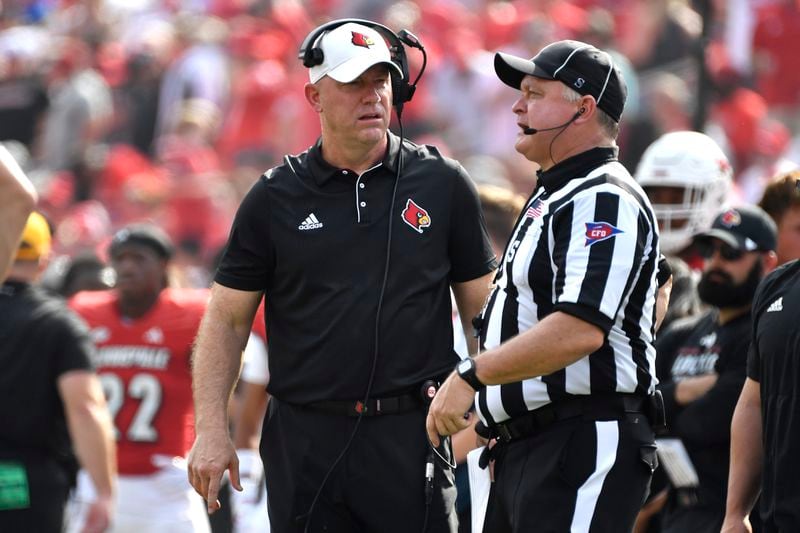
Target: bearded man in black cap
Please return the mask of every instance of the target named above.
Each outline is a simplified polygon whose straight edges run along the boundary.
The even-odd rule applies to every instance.
[[[701,315],[676,322],[660,335],[657,345],[659,386],[664,398],[670,437],[680,439],[697,474],[697,480],[690,481],[675,475],[677,465],[665,460],[664,465],[671,482],[662,519],[662,532],[718,532],[724,520],[729,460],[731,419],[746,376],[747,353],[751,338],[751,304],[760,281],[777,265],[775,224],[765,212],[757,207],[742,206],[718,213],[710,230],[694,236],[693,244],[705,261],[698,289],[700,299],[711,307]]]
[[[495,70],[501,81],[522,92],[512,108],[520,131],[514,148],[540,167],[537,184],[506,247],[489,301],[477,321],[483,353],[460,363],[435,396],[426,425],[432,442],[469,424],[464,415],[474,400],[479,418],[478,432],[496,443],[485,451],[481,462],[496,461],[484,526],[485,532],[558,531],[630,531],[656,465],[653,425],[662,413],[655,398],[655,350],[653,342],[656,321],[657,267],[659,253],[657,224],[648,198],[617,159],[616,137],[626,98],[625,81],[608,53],[579,41],[560,41],[543,48],[531,61],[499,52],[495,57]]]

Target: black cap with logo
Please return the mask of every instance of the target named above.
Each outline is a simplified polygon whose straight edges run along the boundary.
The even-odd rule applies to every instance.
[[[776,249],[777,233],[776,224],[768,214],[757,206],[743,206],[729,209],[717,215],[710,230],[698,234],[693,238],[696,243],[706,242],[713,238],[717,238],[735,249],[742,251],[770,251]]]
[[[529,75],[544,79],[560,81],[582,95],[590,95],[594,97],[598,106],[616,122],[620,120],[627,96],[627,88],[620,70],[616,67],[610,54],[586,43],[572,40],[562,40],[544,47],[536,56],[529,60],[501,52],[496,53],[494,63],[496,73],[503,83],[519,90],[523,77]]]

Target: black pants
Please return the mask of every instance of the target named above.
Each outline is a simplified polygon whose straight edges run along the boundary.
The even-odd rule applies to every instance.
[[[63,516],[71,482],[69,474],[52,460],[43,459],[42,461],[26,461],[25,464],[28,480],[30,504],[28,508],[11,510],[0,510],[0,532],[7,533],[57,533],[63,531]]]
[[[424,492],[426,455],[429,447],[425,431],[425,414],[421,409],[400,414],[364,417],[346,455],[329,477],[311,515],[308,531],[334,533],[413,533],[422,531],[426,508]],[[270,522],[273,533],[303,532],[306,525],[307,515],[313,499],[326,474],[344,448],[356,423],[356,418],[317,412],[271,399],[264,425],[260,450],[266,473]],[[434,478],[435,487],[428,517],[427,533],[456,533],[457,521],[454,505],[456,495],[452,473],[437,461]]]
[[[495,455],[495,481],[491,488],[484,529],[484,533],[523,532],[549,533],[578,532],[614,533],[631,531],[636,516],[645,498],[656,462],[653,432],[646,417],[640,414],[628,414],[623,420],[589,421],[577,418],[553,424],[535,435],[500,445]]]

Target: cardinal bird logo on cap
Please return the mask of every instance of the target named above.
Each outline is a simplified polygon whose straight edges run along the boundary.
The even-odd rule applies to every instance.
[[[374,40],[368,36],[358,32],[353,31],[352,34],[352,41],[351,41],[354,45],[364,47],[369,49],[369,47],[375,44]]]
[[[402,217],[403,221],[419,233],[423,233],[423,228],[428,228],[431,224],[431,219],[427,211],[423,208],[419,206],[412,200],[408,198],[405,208],[402,212]]]
[[[721,224],[727,227],[733,227],[739,225],[741,222],[741,218],[739,214],[736,210],[732,209],[727,211],[722,215],[720,220]]]
[[[584,224],[586,228],[585,237],[586,237],[585,246],[588,246],[615,236],[623,231],[606,222],[589,222]]]

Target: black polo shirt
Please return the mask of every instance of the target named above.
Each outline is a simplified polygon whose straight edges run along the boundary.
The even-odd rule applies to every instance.
[[[9,281],[0,287],[0,423],[0,459],[16,458],[37,463],[41,466],[48,465],[54,460],[65,468],[73,468],[74,460],[62,402],[57,383],[60,376],[70,371],[91,369],[91,358],[95,350],[86,325],[59,299],[49,295],[39,288],[25,283]]]
[[[800,531],[800,328],[797,323],[800,312],[800,261],[795,260],[780,267],[768,275],[761,284],[753,302],[752,340],[748,357],[748,377],[760,383],[762,419],[763,467],[761,501],[761,517],[766,531]]]
[[[265,291],[271,394],[284,401],[301,404],[322,400],[360,399],[365,391],[373,359],[376,315],[386,256],[390,206],[400,139],[389,132],[389,146],[384,160],[359,176],[352,171],[331,166],[323,159],[321,142],[298,156],[287,156],[282,164],[263,175],[245,197],[238,211],[215,281],[236,290]],[[458,163],[442,156],[435,148],[405,141],[402,147],[403,166],[391,222],[391,261],[381,315],[379,352],[372,397],[386,396],[413,390],[425,379],[448,372],[458,360],[453,348],[450,283],[470,281],[491,271],[496,266],[476,193],[464,169]]]

